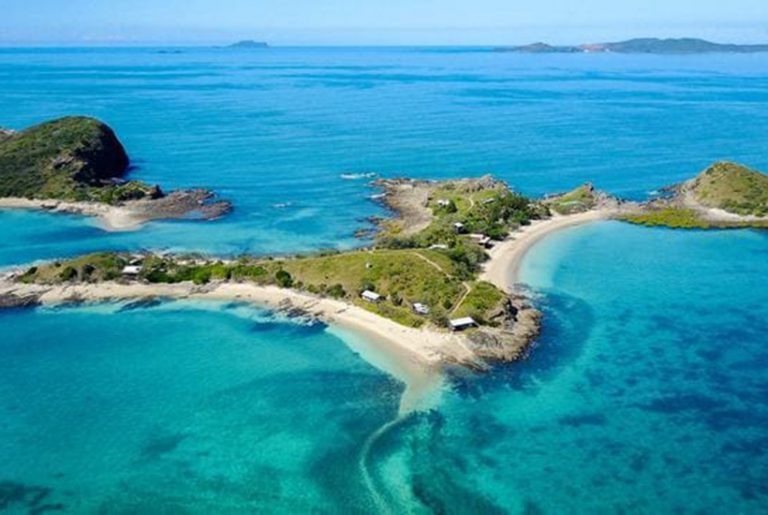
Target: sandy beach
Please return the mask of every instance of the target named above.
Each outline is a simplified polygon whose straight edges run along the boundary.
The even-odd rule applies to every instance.
[[[147,220],[128,208],[113,206],[91,202],[67,202],[55,200],[37,200],[13,197],[0,198],[0,209],[27,209],[63,213],[76,214],[98,218],[99,224],[104,230],[117,232],[135,230],[141,227]]]
[[[510,235],[507,240],[498,244],[489,251],[490,258],[480,275],[480,279],[491,283],[502,290],[512,293],[519,280],[518,276],[521,263],[528,251],[541,239],[554,232],[567,228],[595,221],[609,219],[615,214],[615,210],[606,208],[600,208],[581,213],[569,215],[556,215],[548,219],[533,221],[530,225],[522,227]]]

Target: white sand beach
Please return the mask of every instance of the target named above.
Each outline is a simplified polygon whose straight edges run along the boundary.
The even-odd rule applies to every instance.
[[[490,259],[484,266],[480,279],[491,283],[504,291],[512,293],[519,280],[519,271],[522,261],[529,250],[541,239],[554,232],[567,228],[595,221],[609,219],[616,213],[616,209],[602,208],[570,215],[556,215],[548,219],[533,221],[530,225],[522,227],[510,235],[507,240],[498,244],[489,251]]]
[[[100,226],[105,230],[111,232],[136,230],[146,223],[147,219],[127,208],[91,202],[67,202],[56,200],[38,200],[14,197],[0,198],[0,209],[28,209],[62,213],[76,214],[98,218]]]

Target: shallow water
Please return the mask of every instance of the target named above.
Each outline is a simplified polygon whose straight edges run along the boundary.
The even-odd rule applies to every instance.
[[[0,456],[0,509],[8,491],[24,494],[23,501],[9,503],[14,510],[60,504],[68,512],[144,513],[290,511],[365,509],[371,504],[360,477],[358,457],[365,438],[397,414],[402,386],[358,357],[322,326],[304,327],[274,319],[265,312],[238,305],[175,302],[145,309],[122,310],[115,305],[0,313],[4,336],[0,342]]]
[[[546,314],[545,334],[527,362],[499,368],[486,377],[461,379],[436,412],[416,418],[381,451],[382,483],[387,484],[386,470],[389,463],[403,463],[415,499],[435,509],[460,512],[577,513],[760,513],[768,509],[768,374],[768,283],[768,234],[755,232],[690,232],[640,228],[611,222],[587,225],[548,237],[526,257],[521,275],[541,295]]]

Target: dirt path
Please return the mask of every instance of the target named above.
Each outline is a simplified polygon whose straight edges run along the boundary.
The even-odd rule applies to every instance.
[[[465,289],[465,292],[449,313],[449,316],[452,316],[461,306],[466,298],[471,292],[471,286],[467,282],[463,282],[462,285]]]

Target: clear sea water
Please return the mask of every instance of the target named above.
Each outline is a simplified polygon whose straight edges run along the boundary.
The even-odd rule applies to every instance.
[[[485,376],[456,375],[433,410],[397,418],[403,385],[364,360],[344,342],[358,337],[323,328],[298,326],[247,306],[174,302],[137,310],[115,305],[3,312],[0,320],[0,510],[24,513],[47,506],[75,513],[364,512],[469,513],[756,513],[768,511],[768,234],[757,232],[678,232],[602,222],[556,234],[539,244],[524,263],[523,275],[547,313],[546,331],[528,362],[498,368]],[[71,112],[98,116],[115,127],[133,159],[137,178],[171,187],[209,186],[235,202],[235,214],[214,223],[163,222],[133,233],[107,233],[83,217],[0,211],[0,267],[103,249],[200,250],[214,254],[281,253],[360,245],[353,231],[383,211],[369,200],[368,179],[344,180],[341,175],[369,173],[437,178],[495,173],[523,192],[536,195],[566,189],[585,181],[632,199],[690,176],[716,159],[733,159],[768,170],[768,61],[762,56],[514,56],[471,49],[275,49],[259,53],[208,49],[0,50],[0,125],[16,129]]]

